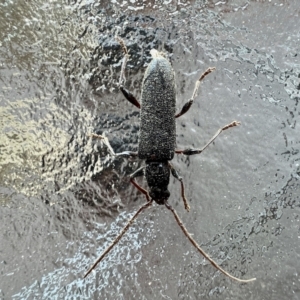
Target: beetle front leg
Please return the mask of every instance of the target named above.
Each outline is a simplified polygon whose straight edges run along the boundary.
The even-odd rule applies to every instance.
[[[124,85],[126,81],[125,72],[126,65],[129,58],[129,56],[127,48],[124,41],[120,38],[121,37],[116,36],[116,40],[118,41],[121,46],[124,53],[123,64],[122,62],[121,72],[119,80],[119,87],[124,96],[127,100],[138,108],[140,108],[140,104],[133,94],[131,92],[124,88],[123,83]]]
[[[183,150],[175,150],[175,153],[179,154],[190,155],[199,154],[203,152],[224,130],[240,125],[240,122],[236,121],[233,121],[233,122],[219,129],[216,133],[204,147],[200,149],[196,149],[190,148]]]
[[[196,97],[198,89],[199,89],[200,84],[203,79],[215,69],[214,67],[210,67],[203,73],[197,81],[195,85],[195,86],[191,99],[186,103],[184,105],[182,109],[179,113],[175,115],[175,118],[177,118],[181,116],[187,112],[189,110],[193,103],[195,97]]]
[[[121,84],[120,89],[124,96],[130,103],[134,105],[138,108],[140,109],[140,107],[141,107],[139,102],[131,92],[126,89],[125,89]]]
[[[184,204],[185,208],[189,213],[190,207],[185,196],[185,190],[183,180],[181,176],[180,177],[178,173],[172,165],[173,164],[169,163],[169,167],[173,176],[174,177],[178,180],[180,181],[181,185],[181,194]]]

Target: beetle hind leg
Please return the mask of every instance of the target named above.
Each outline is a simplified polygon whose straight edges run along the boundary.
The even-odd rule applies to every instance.
[[[185,194],[185,190],[183,180],[181,176],[179,176],[178,172],[176,170],[172,165],[173,164],[169,163],[169,167],[174,178],[175,178],[180,181],[181,185],[181,196],[184,203],[185,210],[186,209],[189,213],[190,207],[187,201]]]

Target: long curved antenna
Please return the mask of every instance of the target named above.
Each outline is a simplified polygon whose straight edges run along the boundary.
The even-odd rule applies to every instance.
[[[246,279],[240,279],[230,274],[219,266],[215,261],[210,258],[208,254],[205,253],[197,243],[191,236],[183,224],[181,220],[173,207],[167,203],[165,203],[165,205],[173,214],[178,224],[186,236],[197,250],[217,269],[224,274],[232,279],[237,281],[246,283],[249,282],[256,280],[256,278]]]
[[[152,205],[153,200],[151,200],[149,201],[138,209],[138,210],[133,216],[127,223],[119,234],[112,243],[101,255],[90,268],[86,273],[84,276],[85,279],[90,273],[101,261],[119,241],[129,228],[140,213],[147,208]]]

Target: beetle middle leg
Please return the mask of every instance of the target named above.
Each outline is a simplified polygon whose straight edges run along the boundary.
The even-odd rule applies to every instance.
[[[124,57],[121,69],[121,72],[119,80],[119,87],[124,96],[130,103],[134,105],[138,108],[140,108],[140,104],[139,102],[133,94],[125,88],[123,84],[125,84],[126,81],[125,72],[126,65],[129,58],[129,56],[127,48],[124,41],[120,38],[121,37],[116,36],[116,40],[118,41],[121,46],[124,53]]]
[[[116,156],[122,156],[126,157],[137,158],[139,153],[131,151],[126,151],[118,153],[115,153],[109,142],[109,141],[106,137],[102,135],[98,135],[94,133],[87,135],[92,138],[96,138],[102,140],[109,150],[111,154],[111,155]]]
[[[213,71],[215,70],[215,67],[210,67],[203,73],[197,81],[195,85],[195,87],[191,98],[186,102],[182,108],[182,109],[179,113],[175,115],[175,118],[177,118],[181,116],[187,112],[189,110],[193,103],[195,96],[196,98],[197,92],[198,90],[201,82],[205,77]]]
[[[179,154],[190,155],[199,154],[201,153],[215,140],[223,131],[236,126],[240,125],[240,122],[236,121],[234,121],[231,123],[226,125],[218,130],[216,133],[203,148],[199,149],[190,148],[182,150],[175,150],[175,153]]]

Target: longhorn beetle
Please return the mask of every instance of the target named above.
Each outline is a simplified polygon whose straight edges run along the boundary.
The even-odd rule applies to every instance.
[[[255,280],[255,278],[247,279],[240,279],[233,276],[223,269],[204,252],[186,229],[174,208],[167,202],[170,195],[168,188],[170,173],[181,183],[181,195],[187,212],[190,208],[185,196],[183,181],[170,162],[173,158],[175,153],[180,154],[189,155],[200,154],[216,139],[219,134],[225,130],[236,126],[241,123],[235,121],[219,129],[216,133],[202,149],[195,149],[175,150],[176,139],[176,130],[175,119],[186,113],[190,108],[196,96],[200,83],[209,74],[216,68],[208,68],[200,77],[197,81],[191,98],[185,104],[179,113],[175,115],[176,103],[174,72],[170,63],[163,54],[154,49],[151,50],[152,59],[145,72],[142,86],[141,103],[123,86],[123,81],[125,84],[125,68],[129,55],[124,41],[120,38],[116,37],[122,48],[124,53],[124,58],[121,69],[121,73],[119,81],[119,88],[127,100],[140,109],[140,128],[139,135],[138,152],[127,151],[115,154],[109,143],[108,139],[104,136],[92,134],[92,137],[102,139],[107,146],[112,155],[135,157],[146,160],[146,166],[140,168],[130,175],[130,182],[141,192],[145,195],[147,202],[138,209],[112,243],[95,262],[86,273],[84,278],[90,273],[105,256],[119,241],[140,213],[152,205],[153,201],[160,205],[165,205],[173,214],[178,224],[186,236],[197,250],[216,268],[227,276],[240,282],[249,282]],[[145,175],[149,190],[148,191],[141,187],[134,178]]]

